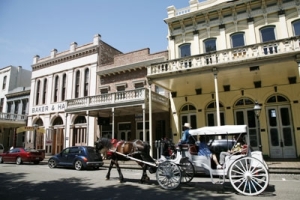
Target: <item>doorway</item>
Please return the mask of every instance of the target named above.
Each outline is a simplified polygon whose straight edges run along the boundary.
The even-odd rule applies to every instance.
[[[288,105],[283,105],[281,106],[270,106],[266,108],[267,110],[267,115],[268,129],[270,145],[270,154],[271,158],[295,158],[296,156],[294,136],[292,125],[290,106]]]

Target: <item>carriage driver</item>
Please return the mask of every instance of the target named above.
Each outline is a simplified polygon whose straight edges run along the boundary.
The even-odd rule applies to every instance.
[[[181,139],[178,144],[180,145],[181,144],[188,144],[189,142],[189,136],[190,138],[189,130],[192,128],[189,123],[185,123],[183,126],[184,131]]]

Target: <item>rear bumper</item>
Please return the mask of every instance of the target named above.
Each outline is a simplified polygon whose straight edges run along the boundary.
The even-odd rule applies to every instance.
[[[99,167],[103,166],[104,162],[102,161],[95,161],[91,162],[86,162],[86,166],[91,167]]]

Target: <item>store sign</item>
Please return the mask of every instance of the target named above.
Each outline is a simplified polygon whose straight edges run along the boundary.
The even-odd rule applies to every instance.
[[[53,112],[64,111],[66,107],[66,104],[64,103],[61,103],[57,104],[52,104],[43,106],[39,106],[33,107],[31,111],[32,111],[32,114],[41,114]]]
[[[22,127],[17,128],[16,134],[17,133],[19,133],[27,131],[33,131],[35,130],[39,133],[45,133],[45,129],[41,127],[24,126]]]

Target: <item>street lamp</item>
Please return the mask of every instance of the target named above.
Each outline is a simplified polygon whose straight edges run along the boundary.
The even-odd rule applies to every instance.
[[[260,122],[259,118],[261,111],[261,107],[258,102],[255,102],[254,108],[253,109],[257,118],[257,120],[258,126],[257,124],[258,130],[258,146],[260,151],[262,151],[261,138],[260,126]]]
[[[38,128],[38,124],[33,124],[34,129],[34,133],[33,144],[33,149],[36,149],[36,129]]]

